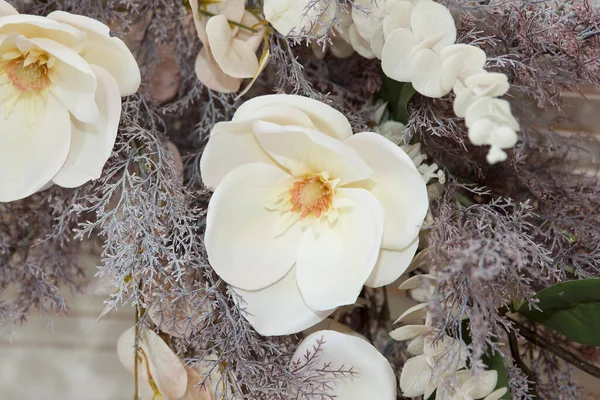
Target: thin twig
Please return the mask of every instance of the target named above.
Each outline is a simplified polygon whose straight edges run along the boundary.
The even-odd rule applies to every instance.
[[[512,321],[519,330],[519,334],[532,343],[554,354],[570,364],[593,376],[600,379],[600,368],[571,353],[566,349],[555,343],[539,335],[532,330],[511,318]]]

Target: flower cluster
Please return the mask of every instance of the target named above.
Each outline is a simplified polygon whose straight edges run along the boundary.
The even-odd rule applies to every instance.
[[[353,135],[349,122],[342,114],[320,102],[295,95],[270,95],[255,98],[243,104],[230,122],[219,123],[214,128],[201,160],[201,172],[204,183],[215,190],[208,208],[205,243],[209,260],[215,270],[243,299],[248,319],[258,332],[264,335],[278,335],[298,332],[324,319],[338,307],[355,302],[364,285],[378,287],[391,283],[405,271],[417,250],[419,230],[429,207],[425,183],[410,157],[394,144],[376,133],[364,132]]]
[[[406,350],[414,356],[405,362],[400,378],[400,386],[405,397],[415,397],[422,396],[427,399],[436,391],[436,400],[450,400],[473,399],[498,400],[507,392],[507,388],[500,388],[496,390],[498,375],[496,370],[486,371],[476,376],[471,370],[466,369],[467,347],[463,341],[452,337],[438,330],[431,326],[431,317],[426,311],[426,303],[434,290],[433,282],[436,278],[431,275],[424,274],[413,276],[402,283],[399,288],[405,290],[413,290],[417,293],[412,297],[423,302],[404,312],[395,322],[412,321],[425,317],[425,323],[417,325],[405,325],[391,332],[389,336],[398,341],[410,340]]]
[[[140,85],[140,72],[132,53],[121,40],[110,36],[108,26],[89,18],[60,11],[53,12],[46,17],[20,14],[4,0],[0,0],[0,133],[0,202],[14,201],[28,196],[52,184],[70,188],[79,186],[90,180],[99,178],[103,168],[112,151],[116,138],[121,112],[121,97],[135,93]]]
[[[339,21],[333,32],[336,43],[340,42],[338,35],[363,57],[380,59],[383,71],[388,77],[401,82],[411,82],[417,92],[431,98],[443,97],[452,91],[456,94],[455,115],[465,118],[471,142],[476,145],[489,145],[488,162],[493,163],[505,160],[507,155],[502,149],[511,148],[516,144],[519,125],[512,115],[508,101],[497,99],[508,91],[509,86],[506,74],[485,72],[486,54],[479,47],[463,44],[455,44],[457,32],[453,17],[446,7],[431,0],[387,0],[381,1],[357,0],[351,10],[341,8],[334,11],[334,2],[329,2],[326,10],[306,10],[307,2],[265,2],[265,18],[283,35],[305,31],[318,37],[323,28],[325,16],[335,12]]]
[[[244,78],[253,78],[251,82],[241,94],[245,93],[268,62],[269,56],[268,49],[259,59],[255,53],[263,42],[265,29],[256,16],[245,9],[245,0],[206,1],[200,0],[190,0],[194,22],[197,34],[203,46],[196,59],[195,69],[198,79],[209,89],[224,93],[237,92]]]

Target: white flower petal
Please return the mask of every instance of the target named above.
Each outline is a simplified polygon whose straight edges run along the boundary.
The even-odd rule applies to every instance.
[[[484,372],[483,372],[481,376],[475,376],[471,373],[471,378],[466,381],[461,386],[461,391],[475,399],[479,399],[485,397],[494,391],[497,383],[498,377],[497,371],[493,370],[489,370]]]
[[[360,0],[355,0],[351,15],[358,33],[369,43],[371,39],[385,15],[384,6],[384,1]]]
[[[246,46],[253,50],[255,52],[260,46],[264,41],[264,35],[265,27],[257,17],[253,14],[246,10],[240,23],[248,27],[252,27],[258,32],[253,32],[249,30],[245,29],[239,29],[235,37],[240,40],[244,42]]]
[[[387,40],[394,30],[401,28],[410,28],[410,17],[414,8],[413,4],[407,1],[402,1],[395,4],[389,14],[384,18],[383,22],[384,38]],[[387,2],[386,6],[391,3]]]
[[[214,192],[208,207],[205,237],[205,243],[209,261],[219,276],[235,287],[250,290],[260,289],[270,285],[285,276],[296,260],[300,238],[300,225],[296,224],[278,236],[275,228],[277,221],[280,217],[279,213],[267,210],[266,206],[276,200],[281,193],[280,183],[289,177],[285,172],[275,166],[257,163],[252,163],[241,166],[226,175]]]
[[[400,377],[400,387],[402,391],[402,395],[405,397],[413,397],[422,396],[425,392],[427,384],[431,377],[432,372],[431,369],[427,363],[426,356],[422,355],[420,356],[412,357],[407,360],[404,365]]]
[[[260,74],[261,74],[268,64],[270,60],[270,50],[268,50],[264,53],[259,61],[259,66],[257,71],[248,84],[238,94],[234,100],[236,101],[246,94],[254,84],[258,78]]]
[[[296,95],[278,94],[268,95],[255,97],[242,104],[237,110],[233,117],[232,121],[254,120],[257,111],[262,108],[277,105],[287,106],[295,108],[304,113],[310,118],[316,129],[328,135],[342,140],[352,135],[352,129],[348,120],[344,115],[330,106],[316,100],[301,96]],[[292,122],[288,123],[281,122],[260,118],[266,121],[284,124],[296,124]],[[286,118],[283,115],[278,118]]]
[[[0,148],[2,152],[0,159],[0,202],[7,202],[16,200],[29,196],[44,187],[60,169],[64,163],[68,155],[71,136],[71,123],[68,111],[54,96],[48,94],[45,104],[42,98],[39,99],[40,109],[35,121],[29,121],[27,100],[22,99],[18,101],[7,117],[0,103]]]
[[[424,352],[424,343],[425,335],[420,335],[415,338],[408,343],[407,348],[407,352],[412,355],[422,355]]]
[[[375,55],[371,48],[370,42],[360,35],[355,24],[354,24],[349,27],[349,35],[350,43],[354,50],[358,53],[364,58],[371,59],[375,58]]]
[[[234,78],[224,73],[218,65],[206,46],[201,49],[195,61],[195,71],[197,78],[201,81],[203,85],[212,90],[223,93],[229,93],[236,92],[240,87],[242,82],[242,78]]]
[[[352,209],[341,211],[339,217],[332,225],[322,225],[320,231],[317,235],[313,229],[307,229],[303,234],[298,254],[297,269],[298,285],[305,301],[312,309],[325,310],[355,302],[366,280],[369,276],[377,260],[383,227],[383,212],[376,198],[364,189],[337,189],[336,196],[353,201]]]
[[[482,97],[471,105],[466,111],[465,116],[467,127],[471,127],[470,123],[481,119],[486,118],[498,124],[507,126],[518,132],[519,128],[519,124],[511,113],[510,104],[507,100],[488,97]]]
[[[413,321],[423,320],[425,318],[427,310],[427,303],[420,303],[411,307],[407,310],[399,317],[393,322],[396,324],[400,322]]]
[[[85,38],[85,33],[69,25],[57,22],[46,17],[24,14],[13,14],[4,16],[0,20],[0,35],[9,34],[17,32],[22,35],[28,38],[47,38],[58,42],[76,51],[80,50]]]
[[[380,135],[369,132],[362,132],[349,138],[344,142],[354,148],[374,171],[373,179],[376,183],[375,187],[370,190],[377,198],[383,207],[385,215],[384,233],[382,247],[388,249],[403,249],[410,245],[418,235],[427,212],[429,203],[427,195],[427,188],[420,174],[407,154],[397,146]]]
[[[393,31],[386,40],[382,50],[381,65],[385,75],[397,81],[404,82],[411,82],[412,76],[411,64],[412,62],[412,51],[417,47],[417,42],[413,32],[408,29],[400,28]]]
[[[376,398],[380,400],[396,400],[396,380],[394,372],[386,358],[382,355],[370,344],[361,338],[329,330],[314,332],[301,342],[292,359],[292,370],[297,363],[303,364],[303,358],[308,352],[313,353],[320,342],[322,350],[319,354],[319,364],[331,363],[330,367],[335,370],[342,368],[346,370],[352,369],[356,374],[348,379],[333,380],[329,383],[333,389],[331,394],[337,399],[350,400],[362,400]]]
[[[15,15],[19,14],[17,10],[14,7],[4,0],[0,0],[0,17],[2,17],[10,15]]]
[[[303,299],[299,290],[296,277],[296,267],[294,267],[280,280],[265,288],[254,291],[250,291],[234,288],[234,291],[242,297],[243,301],[240,307],[245,310],[244,316],[259,334],[266,336],[285,335],[297,333],[314,325],[327,318],[334,310],[317,311],[310,308]]]
[[[444,96],[450,92],[455,81],[459,71],[456,64],[452,65],[449,70],[444,68],[444,60],[440,56],[430,49],[424,49],[419,51],[414,55],[411,66],[412,74],[412,84],[416,91],[425,96],[433,98],[439,98]],[[442,84],[444,80],[452,83],[445,87]],[[451,77],[446,77],[446,75],[451,75]]]
[[[274,161],[260,146],[253,135],[252,128],[252,122],[220,122],[214,126],[209,140],[203,152],[200,162],[200,169],[202,178],[204,185],[212,189],[216,188],[225,176],[234,169],[244,164],[256,162],[275,165]]]
[[[392,250],[381,248],[378,260],[371,274],[365,283],[366,286],[375,288],[384,286],[393,282],[403,274],[409,266],[418,248],[419,241],[417,237],[410,245],[403,249],[397,250]]]
[[[404,290],[412,290],[423,287],[423,283],[426,282],[431,285],[430,279],[432,281],[438,279],[434,276],[429,274],[420,274],[411,277],[404,281],[397,289]]]
[[[379,24],[379,25],[371,38],[370,42],[369,42],[372,53],[379,59],[381,59],[383,47],[385,41],[383,27],[383,22]]]
[[[109,27],[96,20],[83,16],[60,11],[54,11],[48,15],[48,18],[70,25],[82,31],[87,33],[86,40],[83,47],[82,57],[91,64],[99,66],[110,73],[117,83],[120,91],[121,96],[125,96],[135,94],[140,86],[141,78],[139,67],[132,53],[121,39],[109,36]]]
[[[457,33],[453,18],[449,10],[441,4],[434,2],[418,2],[415,6],[411,15],[411,28],[418,42],[424,41],[428,42],[427,47],[436,50],[440,50],[445,47],[455,43]]]
[[[371,176],[372,171],[369,167],[354,150],[343,142],[315,130],[296,126],[283,126],[263,121],[256,121],[253,125],[253,129],[258,142],[265,151],[282,165],[289,169],[302,168],[317,173],[326,172],[334,179],[340,179],[339,186],[349,183],[367,179]]]
[[[146,393],[152,393],[149,383],[148,369],[161,395],[168,398],[177,399],[183,397],[187,389],[187,373],[181,361],[161,338],[154,332],[150,330],[142,330],[140,333],[138,360],[138,382],[146,389]],[[133,327],[122,334],[117,343],[117,351],[119,359],[126,369],[133,373],[135,361],[135,328]]]
[[[493,392],[489,395],[484,398],[484,400],[499,400],[507,393],[508,389],[505,387],[498,389]]]
[[[16,36],[16,44],[21,49],[39,49],[56,57],[56,63],[52,68],[49,76],[51,80],[50,90],[78,121],[89,123],[98,122],[99,112],[94,98],[97,86],[96,77],[90,66],[81,56],[71,49],[53,40],[44,38],[31,38],[27,39],[22,36]]]
[[[310,0],[264,0],[263,7],[263,12],[266,20],[281,34],[285,36],[291,34],[298,35],[303,33],[309,35],[308,31],[316,21],[316,16],[311,10],[307,10],[307,6],[310,4]],[[315,9],[317,6],[313,6]]]
[[[259,65],[257,57],[255,53],[256,49],[249,46],[245,41],[235,38],[231,28],[226,17],[222,15],[217,15],[209,19],[206,26],[208,40],[214,59],[223,72],[228,75],[235,78],[252,78],[258,70]]]
[[[95,98],[99,108],[101,118],[97,123],[87,124],[74,120],[72,122],[72,132],[70,149],[68,158],[58,173],[53,179],[54,184],[64,187],[77,187],[90,180],[100,178],[104,165],[110,156],[116,139],[121,112],[121,100],[119,87],[111,75],[100,67],[92,66],[98,82]]]
[[[429,331],[431,329],[427,326],[423,325],[405,325],[390,332],[390,337],[397,341],[404,341],[412,339]]]

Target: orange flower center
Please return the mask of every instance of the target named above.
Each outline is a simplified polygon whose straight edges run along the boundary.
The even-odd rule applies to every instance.
[[[23,92],[42,91],[50,85],[48,58],[44,55],[27,53],[9,61],[4,65],[4,69],[9,79],[15,88]]]
[[[292,206],[291,211],[299,212],[301,218],[305,218],[310,215],[314,215],[315,217],[319,218],[330,209],[333,203],[334,195],[334,191],[330,182],[319,175],[310,175],[295,180],[289,192]]]

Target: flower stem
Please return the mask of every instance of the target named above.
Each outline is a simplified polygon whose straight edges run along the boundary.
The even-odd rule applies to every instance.
[[[139,400],[139,392],[138,369],[138,355],[137,338],[139,334],[139,306],[136,305],[135,318],[135,332],[136,344],[134,347],[134,395],[133,400]]]
[[[570,364],[593,376],[600,379],[600,368],[590,363],[570,352],[566,349],[538,334],[532,330],[511,318],[511,320],[519,330],[519,334],[532,343],[554,354]]]

